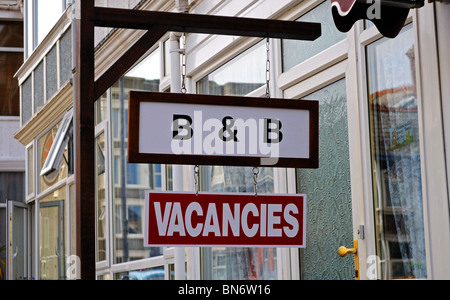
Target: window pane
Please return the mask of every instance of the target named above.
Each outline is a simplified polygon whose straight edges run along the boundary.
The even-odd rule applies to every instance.
[[[0,175],[0,203],[6,203],[6,200],[10,200],[20,202],[24,202],[25,198],[25,186],[24,182],[25,178],[25,174],[22,172],[2,172]]]
[[[131,271],[127,272],[117,273],[114,274],[114,279],[117,280],[164,280],[165,276],[164,267],[154,267],[156,268],[151,268],[140,270]]]
[[[123,88],[119,82],[111,87],[111,117],[113,166],[112,174],[114,174],[113,182],[114,186],[113,190],[114,240],[114,263],[119,263],[153,257],[162,255],[162,248],[143,247],[143,225],[145,190],[161,189],[155,185],[153,165],[147,164],[132,164],[127,162],[126,152],[127,146],[128,111],[128,94],[129,90],[159,91],[161,63],[160,51],[157,49],[123,77]],[[115,278],[123,279],[122,274]]]
[[[0,34],[1,38],[0,41],[0,47],[10,47],[23,48],[23,22],[0,21]]]
[[[37,27],[38,43],[42,42],[45,37],[56,24],[56,23],[62,15],[63,9],[63,5],[61,0],[44,0],[46,1],[38,0],[37,3]]]
[[[42,169],[49,154],[60,125],[59,124],[55,126],[40,138],[38,143],[39,151],[39,174]],[[59,163],[59,168],[55,171],[45,176],[40,176],[40,188],[39,192],[41,192],[48,188],[54,184],[67,177],[68,173],[68,166],[65,161],[63,156]],[[64,151],[64,156],[68,159],[68,147]]]
[[[107,185],[105,167],[105,134],[103,133],[97,137],[96,142],[96,190],[97,212],[97,261],[103,261],[107,259],[106,255],[107,247],[106,249],[107,235],[107,203],[106,199]]]
[[[306,194],[308,198],[307,213],[307,230],[306,237],[308,246],[300,251],[301,278],[307,280],[323,279],[330,280],[344,279],[349,280],[354,279],[354,261],[353,257],[340,258],[337,254],[337,250],[341,245],[353,245],[353,231],[351,191],[347,108],[346,81],[342,79],[327,86],[303,98],[303,100],[319,100],[319,156],[320,166],[318,170],[308,169],[297,169],[297,176],[298,191],[302,194]]]
[[[379,277],[383,279],[404,278],[427,278],[422,197],[420,143],[417,100],[415,76],[414,37],[412,25],[406,27],[395,39],[382,39],[368,46],[367,51],[369,95],[373,180],[374,206],[376,226],[377,254],[380,260]]]
[[[65,265],[66,257],[66,248],[65,244],[66,238],[65,223],[66,185],[64,187],[51,193],[46,197],[40,200],[39,217],[39,250],[40,272],[40,280],[57,280],[66,279],[66,269]]]
[[[28,184],[27,190],[28,188],[27,195],[30,195],[34,193],[34,147],[32,146],[28,149],[27,150],[27,160],[28,164],[27,168]]]
[[[23,53],[4,52],[0,52],[0,116],[20,116],[20,100],[19,89],[17,79],[14,78],[14,75],[17,71],[21,65],[23,61]]]
[[[264,40],[210,74],[197,83],[197,92],[202,94],[234,96],[245,95],[250,93],[266,84],[266,63],[267,57],[265,40]]]
[[[336,27],[331,12],[331,1],[325,1],[298,19],[298,21],[305,22],[311,22],[320,23],[322,26],[322,36],[314,41],[305,41],[283,40],[282,43],[283,72],[287,71],[296,65],[301,63],[342,40],[346,38],[346,34],[341,32]]]

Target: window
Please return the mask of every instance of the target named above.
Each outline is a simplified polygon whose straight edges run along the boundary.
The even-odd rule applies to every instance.
[[[26,33],[26,57],[29,57],[35,48],[40,44],[57,22],[66,8],[72,4],[72,0],[25,0],[25,11]]]
[[[34,148],[35,147],[31,146],[27,149],[27,195],[31,195],[34,194]]]
[[[20,100],[18,83],[14,76],[14,75],[22,64],[23,60],[23,22],[9,21],[0,21],[0,35],[1,37],[0,42],[0,116],[20,116]]]
[[[66,232],[65,228],[66,224],[66,212],[65,205],[67,205],[66,198],[66,185],[62,188],[54,191],[44,198],[39,201],[40,205],[39,210],[39,240],[40,274],[40,279],[45,280],[61,280],[66,279],[66,269],[65,265],[66,259]]]
[[[49,176],[58,169],[62,159],[64,155],[64,158],[70,167],[71,162],[64,154],[66,150],[67,145],[72,138],[73,118],[73,111],[72,109],[64,116],[60,126],[56,134],[41,171],[41,176]]]
[[[6,200],[10,200],[20,202],[24,202],[25,198],[25,186],[24,184],[25,180],[23,172],[0,172],[0,203],[6,203]]]
[[[68,173],[68,165],[64,161],[62,157],[58,155],[61,159],[58,161],[52,159],[54,162],[53,166],[57,168],[48,174],[44,173],[46,175],[41,175],[40,174],[49,155],[54,142],[60,127],[61,127],[61,122],[59,123],[44,134],[38,141],[38,152],[39,161],[38,159],[39,169],[38,174],[40,177],[40,182],[39,189],[36,193],[42,192],[49,188],[56,183],[67,177]],[[59,155],[62,151],[66,152],[64,157],[68,157],[67,147],[61,148],[58,149]],[[52,152],[55,156],[51,156],[56,157],[57,152],[56,152],[56,146],[52,148],[54,148],[55,150]]]
[[[331,12],[331,1],[325,1],[308,12],[298,19],[298,21],[305,22],[314,22],[322,24],[322,36],[313,42],[307,41],[283,40],[282,43],[283,71],[287,71],[296,65],[301,63],[312,57],[322,51],[332,46],[338,42],[346,38],[346,34],[338,31],[334,23]]]
[[[246,95],[265,85],[266,81],[265,77],[266,71],[266,61],[267,57],[266,50],[266,44],[264,40],[245,52],[210,74],[198,82],[197,83],[197,92],[201,94],[232,96]]]
[[[412,25],[407,25],[395,39],[384,38],[371,44],[366,47],[368,76],[369,110],[372,158],[376,245],[377,254],[380,258],[379,274],[382,279],[415,278],[427,278],[421,178],[421,161],[417,91],[415,79],[415,54],[414,33]]]
[[[113,170],[110,174],[114,174],[113,183],[113,200],[114,230],[114,240],[113,263],[120,263],[158,256],[162,255],[162,247],[148,248],[143,247],[143,226],[145,190],[154,190],[162,188],[163,169],[161,165],[141,164],[132,164],[127,162],[126,154],[128,134],[128,91],[132,90],[153,91],[159,91],[161,74],[161,49],[156,49],[126,74],[119,82],[112,86],[110,90],[111,98],[111,108],[112,164]]]

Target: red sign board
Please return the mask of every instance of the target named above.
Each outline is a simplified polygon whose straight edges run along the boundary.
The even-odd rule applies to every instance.
[[[260,195],[256,196],[251,194],[201,194],[189,193],[162,193],[146,191],[145,222],[145,246],[199,246],[203,247],[214,246],[261,247],[305,247],[306,221],[306,195]]]

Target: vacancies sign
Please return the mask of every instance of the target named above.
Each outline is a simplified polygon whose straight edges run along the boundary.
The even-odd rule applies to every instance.
[[[128,158],[130,163],[145,163],[252,166],[294,167],[299,168],[318,168],[318,111],[319,105],[317,101],[308,101],[258,98],[160,93],[137,92],[131,91],[129,97],[129,123]]]
[[[145,246],[197,246],[206,247],[210,246],[287,247],[305,247],[306,212],[306,195],[261,195],[255,196],[251,194],[190,194],[166,193],[146,191],[145,222]]]

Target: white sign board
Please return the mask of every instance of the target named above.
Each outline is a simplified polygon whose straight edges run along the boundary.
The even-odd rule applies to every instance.
[[[168,163],[214,165],[298,167],[316,168],[318,164],[318,101],[308,101],[238,97],[228,97],[158,93],[130,92],[129,103],[129,161],[139,163]]]

